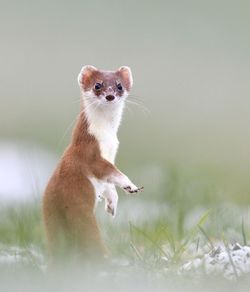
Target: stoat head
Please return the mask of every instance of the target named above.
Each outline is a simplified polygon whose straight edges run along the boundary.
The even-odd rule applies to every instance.
[[[113,106],[123,103],[125,99],[128,95],[132,87],[133,83],[132,75],[131,71],[129,67],[125,66],[120,67],[117,71],[109,71],[99,70],[93,66],[89,65],[85,65],[81,70],[78,76],[78,82],[84,99],[89,105],[92,101],[92,104],[98,107],[102,107]]]

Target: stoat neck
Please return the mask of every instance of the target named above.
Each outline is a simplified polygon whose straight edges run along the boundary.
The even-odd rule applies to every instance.
[[[110,108],[106,107],[98,108],[99,109],[87,107],[83,105],[81,107],[81,111],[77,119],[77,121],[72,134],[72,144],[77,145],[81,144],[85,144],[92,141],[96,138],[98,140],[101,138],[99,134],[107,132],[112,135],[116,137],[121,120],[124,106],[124,102],[119,104],[115,104],[110,106]]]
[[[76,145],[83,144],[84,144],[89,141],[93,140],[93,136],[92,138],[91,135],[88,134],[88,122],[84,111],[82,109],[77,119],[77,121],[73,130],[72,135],[72,144]]]
[[[124,106],[124,102],[118,102],[120,103],[96,107],[92,106],[86,106],[84,111],[87,121],[89,131],[93,134],[91,129],[95,128],[103,131],[107,131],[111,134],[116,136],[121,120]]]

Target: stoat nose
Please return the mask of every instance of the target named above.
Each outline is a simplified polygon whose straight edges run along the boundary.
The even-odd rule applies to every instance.
[[[106,98],[107,101],[111,101],[115,99],[115,96],[113,95],[107,95]]]

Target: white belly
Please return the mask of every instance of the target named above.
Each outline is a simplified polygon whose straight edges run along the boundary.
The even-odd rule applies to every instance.
[[[99,144],[101,155],[102,157],[112,163],[114,163],[116,155],[118,148],[119,143],[116,137],[112,137],[111,135],[105,135],[107,136],[103,136],[102,139],[99,139]]]

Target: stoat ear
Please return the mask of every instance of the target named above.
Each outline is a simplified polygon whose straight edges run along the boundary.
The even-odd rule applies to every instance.
[[[118,72],[123,81],[124,87],[125,85],[126,90],[130,90],[132,87],[133,83],[133,79],[131,69],[127,66],[123,66],[118,69]]]
[[[90,87],[91,81],[91,77],[92,79],[93,75],[97,70],[98,69],[91,65],[85,65],[87,66],[83,66],[78,76],[78,81],[80,88],[86,90]]]

